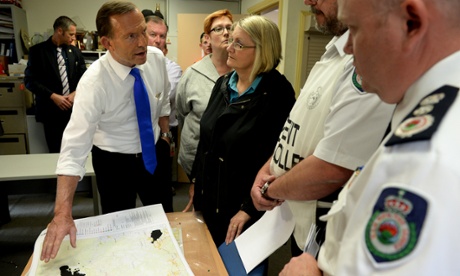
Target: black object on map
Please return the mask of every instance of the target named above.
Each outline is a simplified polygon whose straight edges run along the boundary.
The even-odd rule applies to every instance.
[[[160,238],[162,234],[161,230],[153,230],[151,233],[151,238],[153,239],[152,242],[153,243],[158,239]]]

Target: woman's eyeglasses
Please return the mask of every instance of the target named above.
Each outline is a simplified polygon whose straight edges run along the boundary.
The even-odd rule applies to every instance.
[[[226,27],[221,26],[217,26],[215,27],[210,30],[211,32],[215,32],[217,34],[222,34],[224,31],[224,29],[228,31],[226,32],[230,33],[231,29],[231,26],[224,26]]]
[[[229,38],[228,41],[229,46],[231,45],[233,48],[234,49],[238,51],[242,50],[246,48],[256,48],[256,46],[246,46],[236,41],[232,38]]]

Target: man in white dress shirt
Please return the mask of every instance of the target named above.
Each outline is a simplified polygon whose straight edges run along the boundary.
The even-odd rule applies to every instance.
[[[169,96],[170,85],[168,80],[163,53],[155,47],[147,47],[146,24],[143,15],[131,2],[105,2],[98,12],[96,20],[97,30],[103,46],[108,50],[106,54],[91,65],[78,84],[74,108],[71,119],[65,131],[60,156],[57,167],[58,181],[54,217],[48,226],[47,234],[43,244],[41,259],[47,262],[56,256],[63,238],[69,234],[71,245],[76,248],[76,230],[72,215],[72,204],[77,183],[85,174],[85,161],[91,150],[101,201],[102,211],[106,213],[135,207],[137,194],[144,205],[162,203],[165,210],[172,209],[172,196],[170,187],[155,184],[155,176],[146,170],[143,161],[133,90],[135,79],[130,73],[132,68],[138,68],[145,85],[150,102],[151,117],[158,153],[158,144],[164,143],[168,149],[169,138],[165,134],[169,132],[169,115],[170,111]]]
[[[147,25],[148,45],[156,47],[161,50],[165,54],[166,67],[171,87],[169,97],[171,110],[169,118],[169,125],[171,134],[170,139],[171,139],[170,152],[171,159],[169,160],[171,165],[167,176],[170,181],[172,180],[172,169],[177,167],[177,165],[173,163],[173,157],[176,151],[178,128],[178,121],[176,117],[176,106],[175,101],[177,85],[182,75],[182,68],[175,62],[166,57],[168,51],[166,42],[167,38],[168,27],[163,18],[155,15],[150,15],[145,17]],[[173,191],[175,187],[171,186]]]

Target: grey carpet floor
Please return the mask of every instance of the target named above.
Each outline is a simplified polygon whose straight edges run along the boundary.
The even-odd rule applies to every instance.
[[[15,194],[9,195],[9,208],[12,221],[0,227],[0,275],[5,276],[13,276],[21,274],[33,251],[34,244],[36,239],[42,230],[46,228],[48,222],[51,220],[54,206],[54,195],[51,191],[45,193],[23,194]],[[76,193],[74,201],[73,213],[75,219],[81,218],[93,215],[93,201],[91,195],[88,191],[80,191]],[[269,259],[269,276],[277,275],[290,258],[290,246],[288,242],[272,254]],[[174,203],[174,210],[181,211],[186,205],[188,201],[188,184],[178,184],[176,187],[176,194],[173,199]]]

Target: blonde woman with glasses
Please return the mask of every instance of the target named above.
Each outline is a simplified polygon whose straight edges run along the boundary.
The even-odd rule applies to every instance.
[[[258,171],[271,155],[285,121],[295,101],[295,93],[289,81],[275,69],[281,58],[281,41],[277,25],[264,17],[254,15],[245,18],[234,24],[230,33],[227,49],[228,54],[227,65],[235,69],[218,79],[212,91],[208,106],[202,117],[200,125],[200,140],[192,173],[196,180],[193,201],[195,210],[202,212],[204,219],[217,246],[230,243],[248,227],[261,217],[263,213],[256,210],[250,196],[251,187]]]

